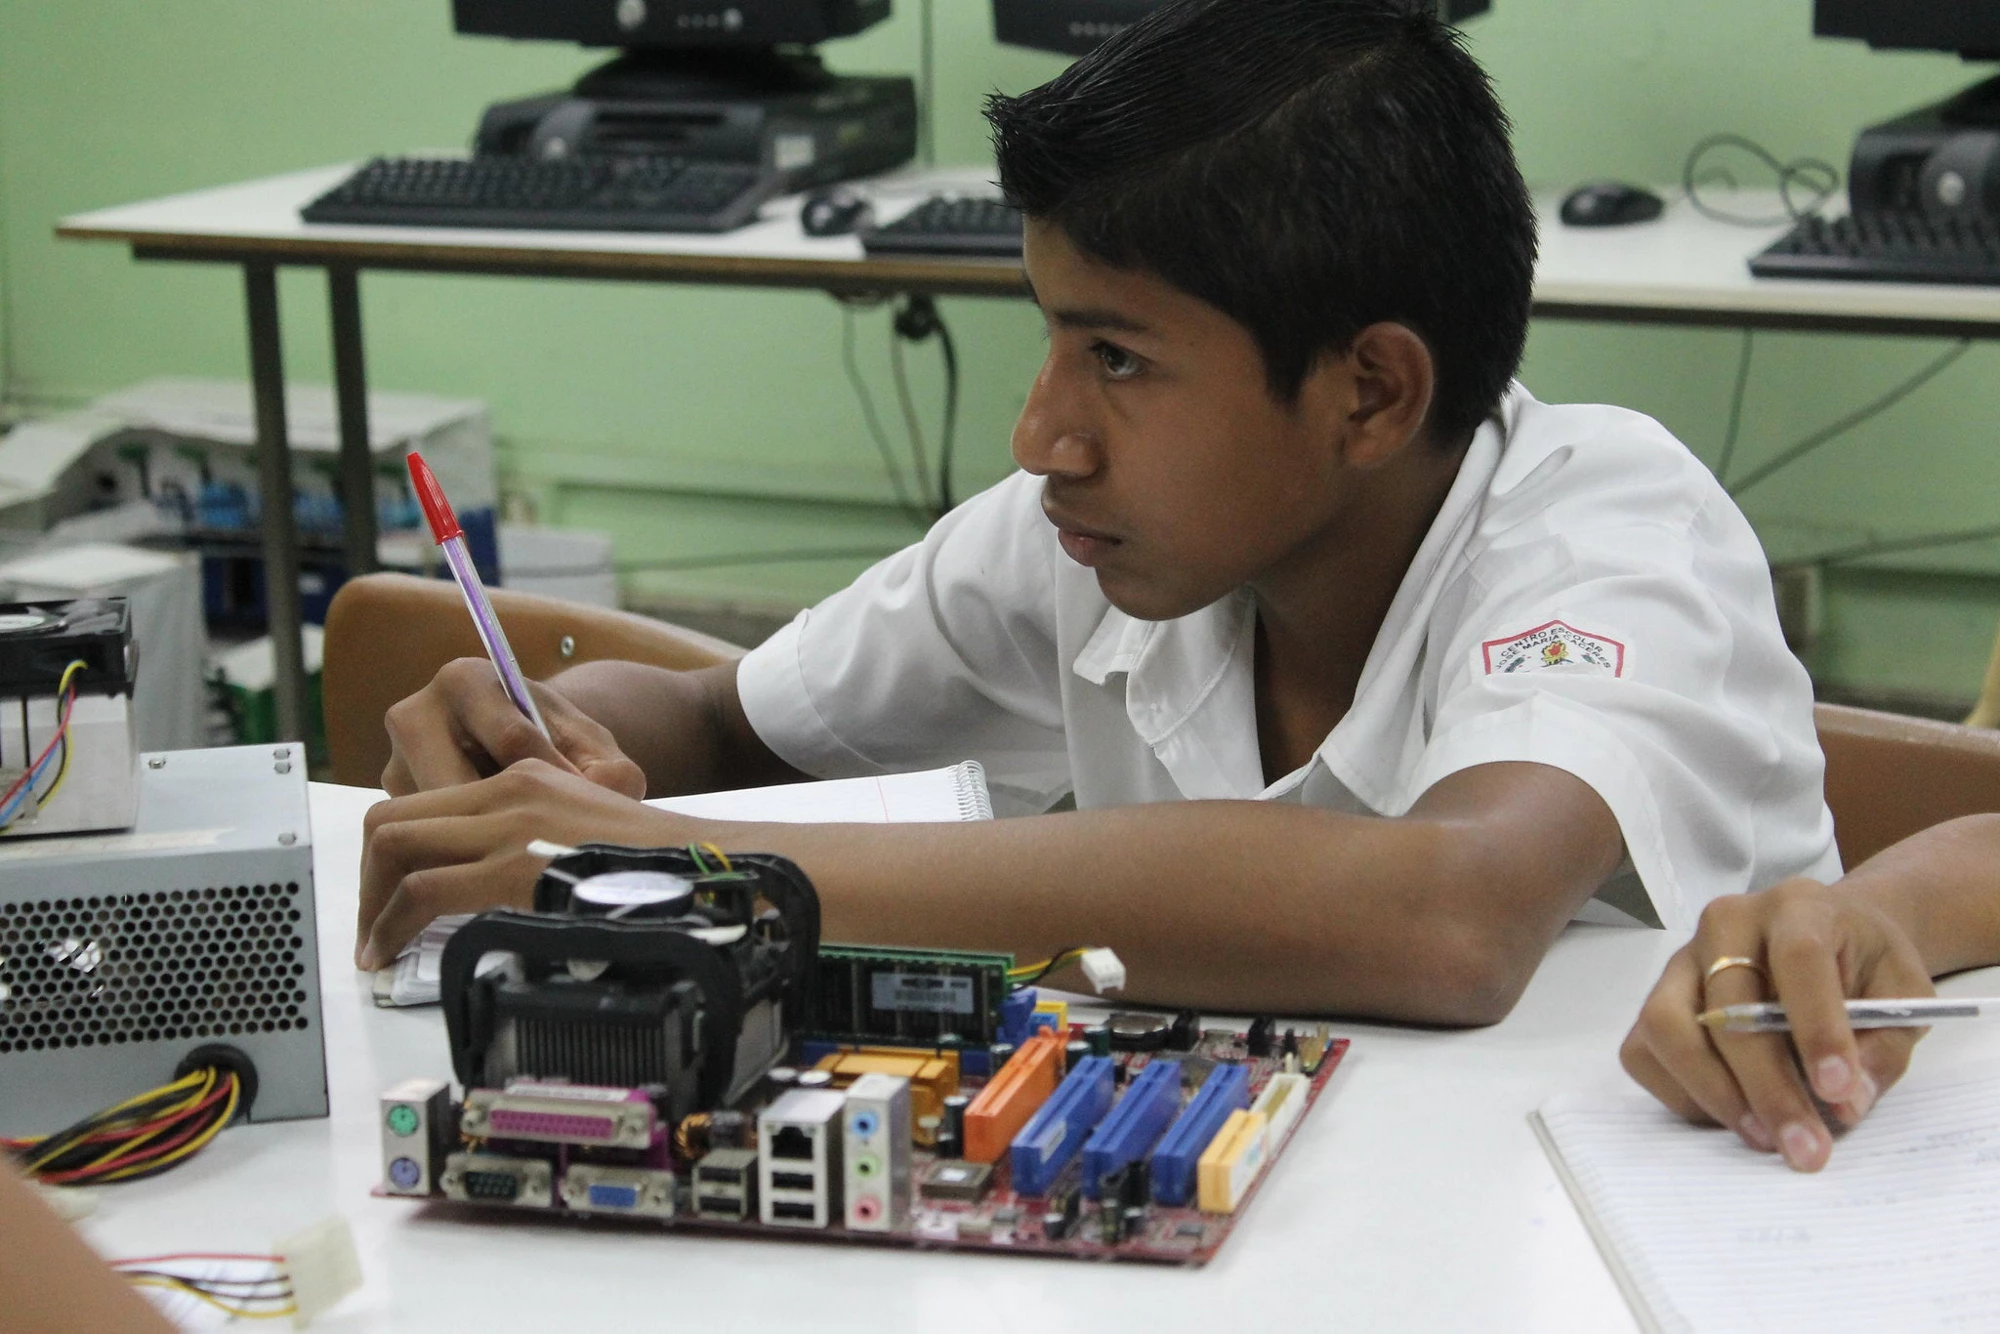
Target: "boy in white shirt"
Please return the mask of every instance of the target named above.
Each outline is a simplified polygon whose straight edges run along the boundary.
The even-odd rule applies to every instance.
[[[1220,1008],[1352,1012],[1439,1023],[1489,1023],[1508,1012],[1553,937],[1578,911],[1688,925],[1707,898],[1801,874],[1838,874],[1805,673],[1782,646],[1762,554],[1746,523],[1702,467],[1655,422],[1614,408],[1542,406],[1509,382],[1526,337],[1535,223],[1488,81],[1448,30],[1408,0],[1182,0],[1110,41],[1043,88],[990,105],[1002,186],[1026,214],[1025,266],[1048,326],[1050,348],[1013,435],[1017,473],[733,665],[683,675],[621,663],[576,667],[541,692],[553,746],[508,706],[487,663],[466,659],[391,712],[390,801],[370,812],[363,875],[361,961],[378,966],[435,914],[526,899],[537,868],[528,838],[663,845],[701,840],[791,855],[819,885],[829,939],[1008,948],[1028,957],[1080,942],[1115,946],[1130,966],[1129,996]],[[936,765],[980,759],[1007,819],[971,826],[724,825],[651,811],[636,796]]]

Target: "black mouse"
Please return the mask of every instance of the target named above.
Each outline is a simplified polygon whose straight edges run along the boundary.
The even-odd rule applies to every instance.
[[[1664,206],[1661,197],[1644,187],[1613,181],[1599,181],[1581,185],[1565,197],[1559,210],[1562,223],[1578,227],[1610,226],[1650,221],[1660,216]]]
[[[867,198],[851,188],[837,186],[810,194],[801,207],[800,218],[802,230],[809,236],[822,237],[846,235],[872,222],[872,206]]]

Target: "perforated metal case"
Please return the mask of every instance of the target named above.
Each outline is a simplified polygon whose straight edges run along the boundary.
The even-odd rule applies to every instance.
[[[177,1065],[197,1048],[214,1042],[238,1048],[255,1063],[259,1088],[250,1118],[259,1121],[325,1116],[328,1111],[303,748],[266,745],[148,755],[140,764],[139,818],[129,833],[17,840],[0,845],[0,1135],[44,1134],[172,1078]]]

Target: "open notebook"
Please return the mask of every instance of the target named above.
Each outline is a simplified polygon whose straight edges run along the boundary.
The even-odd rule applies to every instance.
[[[793,823],[935,823],[993,819],[983,768],[974,760],[943,768],[911,773],[782,785],[650,800],[648,805],[693,816],[714,819]],[[438,918],[405,949],[393,965],[376,973],[373,995],[377,1005],[402,1006],[435,1003],[439,998],[440,964],[445,941],[467,918],[466,914]]]
[[[1729,1131],[1695,1130],[1638,1092],[1556,1096],[1530,1119],[1641,1325],[1648,1330],[1718,1332],[2000,1330],[2000,1065],[1984,1064],[1912,1079],[1892,1090],[1864,1122],[1837,1142],[1830,1164],[1818,1175],[1793,1174],[1774,1156],[1750,1151]]]

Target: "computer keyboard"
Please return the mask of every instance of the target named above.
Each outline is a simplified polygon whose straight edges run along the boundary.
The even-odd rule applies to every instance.
[[[1750,260],[1751,272],[1759,276],[1877,281],[2000,285],[2000,228],[1993,220],[1976,217],[1934,217],[1918,212],[1881,212],[1828,218],[1807,215],[1787,235]]]
[[[784,185],[779,174],[757,165],[632,154],[546,160],[500,155],[465,158],[377,158],[300,211],[307,222],[526,229],[692,232],[726,232],[756,218],[758,207]]]
[[[997,198],[940,195],[927,198],[908,214],[882,227],[864,230],[861,234],[864,251],[870,255],[930,255],[1020,257],[1022,253],[1022,224],[1020,212]]]

